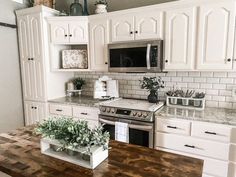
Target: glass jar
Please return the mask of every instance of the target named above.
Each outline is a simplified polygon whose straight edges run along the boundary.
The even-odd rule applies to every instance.
[[[74,3],[71,4],[70,9],[70,15],[73,16],[82,16],[83,12],[83,10],[82,6],[79,2],[79,0],[75,0]]]

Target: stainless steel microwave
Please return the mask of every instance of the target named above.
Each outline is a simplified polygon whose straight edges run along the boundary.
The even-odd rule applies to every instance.
[[[163,62],[163,41],[161,40],[153,40],[151,41],[143,41],[133,42],[123,43],[109,44],[108,47],[109,68],[109,72],[129,72],[133,73],[144,72],[162,72],[163,66],[162,68]]]

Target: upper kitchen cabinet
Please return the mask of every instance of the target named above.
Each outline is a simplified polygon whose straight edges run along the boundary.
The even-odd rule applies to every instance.
[[[199,7],[199,24],[198,39],[197,68],[199,70],[232,70],[233,56],[234,37],[235,27],[235,1],[225,1],[227,2],[218,3],[203,5]]]
[[[50,25],[50,28],[51,42],[55,44],[87,44],[88,42],[88,18],[86,17],[50,17],[49,16],[48,21]]]
[[[107,46],[109,39],[109,21],[106,19],[101,19],[93,18],[95,19],[91,19],[89,25],[90,23],[90,54],[91,70],[98,71],[108,71],[108,59],[107,55],[108,51],[107,50]]]
[[[153,11],[149,12],[138,12],[137,15],[131,14],[122,15],[117,17],[112,17],[111,20],[111,42],[130,41],[134,40],[147,39],[159,39],[163,37],[163,13],[158,11]]]
[[[19,45],[20,52],[22,75],[23,87],[23,91],[24,99],[28,100],[39,101],[45,101],[46,99],[45,83],[44,72],[44,63],[42,57],[43,53],[42,48],[42,40],[41,32],[42,34],[41,25],[42,27],[41,19],[41,15],[37,13],[37,14],[26,15],[20,16],[18,18],[19,40],[20,46]]]
[[[165,70],[190,70],[194,69],[195,53],[196,30],[196,8],[194,7],[190,7],[188,8],[168,10],[166,13],[166,17],[165,46]]]

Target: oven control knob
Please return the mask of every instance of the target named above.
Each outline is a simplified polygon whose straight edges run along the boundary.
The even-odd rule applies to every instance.
[[[102,113],[103,112],[106,112],[106,108],[101,108]]]
[[[107,113],[110,113],[111,112],[111,108],[107,108]]]
[[[115,114],[113,113],[115,113],[115,109],[113,107],[111,110],[111,113]]]
[[[139,112],[138,115],[138,117],[142,117],[142,112]]]
[[[148,113],[143,113],[143,117],[146,118],[148,115]]]
[[[137,112],[133,112],[132,116],[133,114],[134,118],[137,114]]]

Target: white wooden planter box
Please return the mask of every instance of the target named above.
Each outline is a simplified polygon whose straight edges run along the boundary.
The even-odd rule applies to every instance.
[[[196,98],[191,98],[193,97],[188,98],[180,97],[175,97],[167,96],[166,98],[166,102],[167,106],[179,108],[183,108],[199,110],[204,110],[205,108],[205,98],[200,99]]]
[[[60,151],[58,152],[52,149],[50,145],[54,145],[62,147],[58,141],[49,139],[48,138],[45,138],[41,139],[41,153],[56,158],[81,166],[86,168],[93,169],[95,168],[108,157],[108,152],[107,148],[105,151],[103,147],[92,147],[91,150],[91,155],[88,155],[88,157],[86,160],[82,158],[83,153],[86,152],[86,148],[82,148],[74,150],[73,148],[73,151],[78,152],[78,154],[73,156],[69,155],[68,154],[66,151]]]

